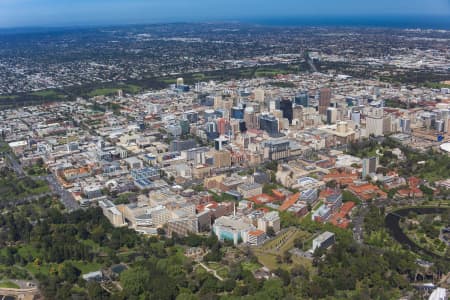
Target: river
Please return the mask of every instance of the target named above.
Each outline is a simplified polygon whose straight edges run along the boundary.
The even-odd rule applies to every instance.
[[[443,259],[450,262],[450,257],[443,257],[436,254],[428,250],[421,247],[411,240],[407,236],[400,227],[399,222],[402,217],[406,217],[411,211],[419,215],[430,214],[442,214],[445,212],[450,210],[450,208],[442,207],[417,207],[413,208],[406,208],[397,210],[388,214],[385,219],[385,225],[388,229],[394,239],[403,245],[409,248],[414,252],[427,255],[434,258]]]

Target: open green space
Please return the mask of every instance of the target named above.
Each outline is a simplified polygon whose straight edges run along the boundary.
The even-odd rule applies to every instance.
[[[31,95],[32,95],[48,99],[48,100],[59,99],[64,98],[64,94],[61,93],[61,92],[51,89],[47,90],[37,91],[31,93]]]
[[[446,214],[440,215],[429,214],[425,215],[410,214],[407,218],[401,219],[400,226],[406,235],[419,246],[432,252],[440,256],[446,256],[450,255],[450,249],[445,242],[440,239],[441,230],[450,224],[450,213]]]
[[[119,90],[121,90],[125,93],[134,94],[136,94],[142,91],[142,87],[138,85],[134,84],[119,84],[109,87],[103,87],[94,89],[87,93],[88,98],[89,97],[102,96],[109,96],[116,95]]]
[[[31,196],[38,195],[50,192],[50,189],[45,181],[41,180],[36,180],[29,177],[24,177],[20,178],[15,175],[13,171],[4,169],[0,171],[0,203],[4,202],[8,202],[25,198]]]
[[[310,238],[311,234],[296,228],[292,228],[285,231],[281,233],[275,238],[269,241],[258,247],[253,249],[253,253],[255,254],[258,259],[258,261],[268,268],[273,270],[279,267],[286,269],[291,269],[295,265],[302,265],[310,269],[312,265],[310,261],[306,259],[295,256],[291,256],[292,263],[288,263],[287,261],[280,260],[280,256],[281,257],[285,256],[288,251],[294,248],[294,243],[296,239],[306,240]]]
[[[20,288],[20,286],[10,281],[0,281],[0,288],[18,289]]]
[[[8,96],[10,95],[0,95],[0,100],[13,100],[17,98],[19,96],[14,95]]]

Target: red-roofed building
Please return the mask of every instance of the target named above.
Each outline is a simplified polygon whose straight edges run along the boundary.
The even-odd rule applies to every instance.
[[[269,195],[265,194],[259,194],[261,195],[257,195],[250,198],[248,199],[258,205],[262,205],[268,203],[274,202],[276,199],[273,197]]]
[[[281,211],[285,211],[295,204],[297,202],[300,195],[300,193],[296,193],[283,202],[279,209]]]
[[[363,184],[352,184],[348,186],[348,190],[362,200],[366,201],[372,199],[378,198],[379,199],[387,199],[387,194],[383,191],[377,186],[370,183],[367,183]]]
[[[262,244],[263,244],[266,239],[266,234],[264,231],[260,230],[253,230],[255,231],[250,231],[248,234],[248,243],[251,245],[258,246]]]
[[[350,221],[348,217],[351,211],[355,206],[355,202],[347,202],[343,204],[338,212],[334,214],[330,217],[329,222],[335,226],[346,229],[350,223]]]
[[[358,179],[359,176],[357,172],[353,172],[349,171],[340,172],[336,170],[334,172],[324,175],[322,180],[327,183],[328,182],[333,181],[333,180],[340,185],[349,185],[351,184]]]

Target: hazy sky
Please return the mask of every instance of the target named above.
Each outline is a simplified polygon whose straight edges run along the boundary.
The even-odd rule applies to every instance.
[[[334,17],[338,16],[403,15],[441,16],[446,15],[450,17],[450,0],[0,0],[0,27],[10,27],[40,25],[79,25],[102,24],[145,23],[180,21],[206,21],[239,20],[262,18],[272,18],[313,16]]]

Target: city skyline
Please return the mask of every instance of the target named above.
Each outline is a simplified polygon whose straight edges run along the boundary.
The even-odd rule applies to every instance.
[[[294,22],[319,23],[332,24],[341,22],[345,19],[358,25],[363,24],[365,20],[382,17],[391,22],[398,17],[420,17],[419,25],[426,25],[426,21],[435,22],[432,17],[443,17],[450,16],[450,4],[448,0],[427,1],[423,0],[409,1],[404,0],[396,1],[389,1],[385,0],[369,3],[352,0],[336,1],[324,0],[315,2],[286,0],[276,1],[262,1],[250,0],[243,3],[237,0],[223,1],[215,1],[212,10],[210,3],[205,0],[186,1],[182,0],[163,1],[159,0],[145,1],[141,0],[129,1],[119,0],[107,1],[103,0],[93,1],[80,0],[76,2],[64,0],[60,1],[48,0],[41,1],[27,0],[0,0],[0,27],[55,26],[90,25],[114,25],[144,23],[184,22],[223,21],[258,21],[277,20],[281,22],[285,19],[298,19]]]

